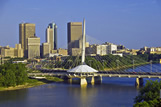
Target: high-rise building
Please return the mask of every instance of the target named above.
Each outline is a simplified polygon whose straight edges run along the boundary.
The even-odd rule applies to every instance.
[[[82,41],[81,43],[82,39],[82,22],[69,22],[67,25],[67,30],[68,34],[67,32],[68,36],[67,39],[68,37],[68,54],[71,55],[72,55],[72,48],[80,48],[78,49],[82,48]]]
[[[43,43],[42,45],[42,49],[43,57],[47,57],[45,56],[49,55],[50,51],[50,44],[48,43]]]
[[[50,51],[54,49],[55,51],[57,48],[57,25],[54,23],[50,23],[48,26],[47,30],[46,31],[46,42],[50,44],[51,46],[50,47]]]
[[[27,41],[28,45],[28,59],[32,59],[36,57],[40,57],[40,38],[35,37],[31,37],[30,39],[29,37]]]
[[[35,24],[29,23],[22,23],[20,24],[19,25],[19,43],[21,44],[22,48],[23,50],[24,48],[24,55],[27,56],[27,51],[28,47],[27,43],[27,39],[31,37],[35,37]]]

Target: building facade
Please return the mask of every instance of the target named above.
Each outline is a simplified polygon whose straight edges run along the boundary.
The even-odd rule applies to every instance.
[[[107,54],[111,54],[115,51],[117,51],[117,45],[111,44],[109,46],[108,44],[107,50]]]
[[[58,54],[62,56],[67,56],[68,55],[68,51],[65,49],[60,49],[62,48],[58,49]]]
[[[34,37],[30,38],[28,38],[28,42],[27,40],[28,46],[28,59],[32,59],[36,57],[40,57],[40,38]]]
[[[99,55],[107,55],[107,51],[108,45],[99,45],[97,46],[96,47],[96,54]]]
[[[57,48],[57,25],[55,23],[50,23],[48,26],[47,30],[46,28],[46,42],[50,44],[51,46],[50,45],[50,50],[56,50]]]
[[[24,51],[24,55],[27,56],[27,50],[28,48],[27,39],[31,37],[35,37],[35,24],[29,23],[22,23],[20,24],[19,25],[19,43],[21,44],[22,48]]]
[[[50,51],[50,44],[48,43],[43,43],[42,46],[42,52],[44,58],[46,56],[49,55]]]
[[[4,47],[1,47],[1,56],[5,57],[18,58],[22,58],[24,56],[23,51],[22,47],[21,49],[21,44],[17,44],[16,43],[15,48],[13,48],[8,46]]]
[[[82,22],[69,22],[67,25],[67,34],[68,38],[67,36],[68,42],[68,54],[71,55],[72,55],[72,48],[76,48],[81,49],[82,47]]]

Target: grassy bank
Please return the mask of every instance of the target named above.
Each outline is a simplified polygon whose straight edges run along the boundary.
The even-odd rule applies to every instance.
[[[53,82],[61,82],[64,80],[56,77],[46,77],[46,79],[39,79],[41,80],[33,79],[28,79],[25,84],[16,86],[14,87],[0,87],[0,91],[16,90],[20,89],[29,88],[41,85]]]

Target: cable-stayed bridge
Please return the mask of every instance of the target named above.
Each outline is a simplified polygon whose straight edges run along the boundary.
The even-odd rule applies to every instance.
[[[91,78],[91,83],[93,83],[96,81],[102,81],[102,77],[118,77],[120,78],[125,77],[132,78],[136,78],[136,85],[142,85],[143,83],[143,78],[161,78],[161,73],[157,72],[161,70],[161,68],[159,67],[153,66],[152,61],[146,62],[142,57],[138,56],[128,55],[124,55],[123,57],[110,55],[101,56],[97,55],[94,57],[92,57],[86,56],[85,51],[85,41],[86,36],[85,31],[85,19],[83,22],[83,35],[81,39],[82,41],[82,47],[81,56],[77,55],[79,56],[71,57],[73,56],[67,57],[60,65],[60,63],[56,66],[53,67],[56,68],[60,68],[64,67],[68,70],[58,69],[60,70],[38,69],[43,73],[31,73],[27,74],[30,76],[47,75],[56,76],[60,76],[61,78],[65,78],[70,80],[71,82],[72,80],[72,78],[80,78],[80,84],[82,85],[86,85],[87,83],[86,78]],[[137,69],[134,68],[138,67],[137,68]],[[148,65],[150,66],[145,66]],[[155,72],[153,71],[156,70]]]
[[[42,72],[40,73],[28,73],[29,77],[44,76],[48,75],[51,76],[55,76],[67,79],[77,78],[93,78],[93,80],[91,79],[91,82],[95,82],[94,78],[97,78],[97,81],[102,81],[102,77],[112,77],[125,78],[123,77],[128,78],[136,78],[136,85],[143,85],[143,78],[154,78],[161,79],[161,72],[137,72],[121,71],[101,71],[94,73],[70,73],[66,71],[68,70],[56,70],[42,69],[38,69]]]

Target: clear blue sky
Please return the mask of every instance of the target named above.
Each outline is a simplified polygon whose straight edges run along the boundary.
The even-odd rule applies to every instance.
[[[63,47],[67,45],[67,22],[82,22],[84,17],[86,20],[86,31],[88,35],[96,40],[103,42],[111,42],[117,44],[122,44],[131,49],[132,48],[136,49],[140,48],[144,46],[154,47],[161,46],[161,0],[0,0],[0,46],[10,45],[10,46],[14,47],[14,43],[15,44],[19,42],[19,23],[23,22],[36,23],[36,35],[41,38],[41,43],[45,42],[45,32],[47,25],[51,22],[55,22],[58,27],[58,47]]]

